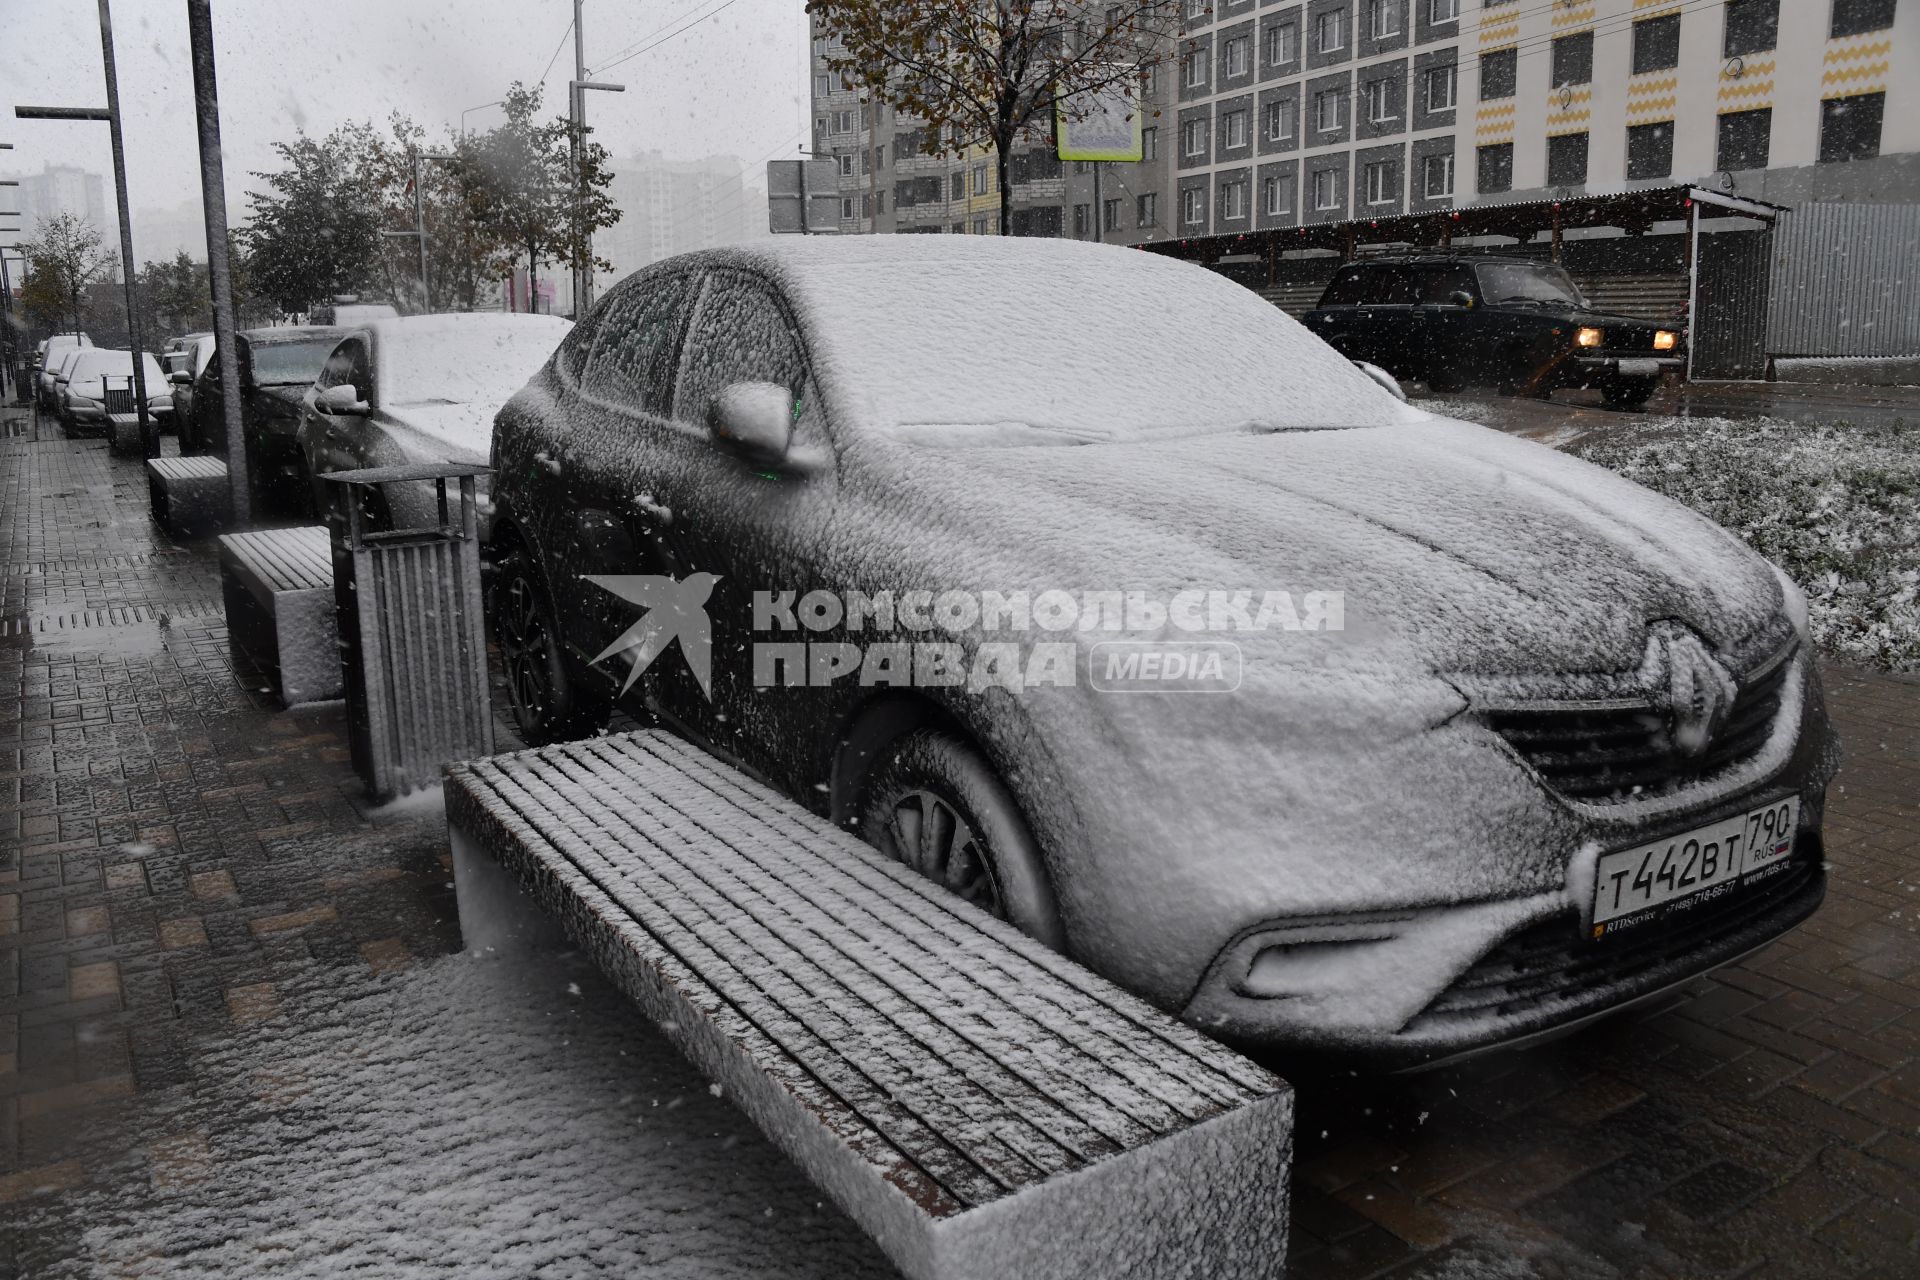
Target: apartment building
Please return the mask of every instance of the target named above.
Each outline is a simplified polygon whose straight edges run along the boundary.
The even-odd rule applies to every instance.
[[[1899,109],[1920,83],[1920,3],[1896,0],[1306,0],[1298,5],[1239,0],[1184,0],[1178,67],[1176,229],[1185,238],[1386,217],[1476,203],[1576,196],[1688,181],[1777,202],[1920,200],[1920,114]]]

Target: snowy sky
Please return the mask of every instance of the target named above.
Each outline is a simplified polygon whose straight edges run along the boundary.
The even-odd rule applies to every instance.
[[[238,216],[250,171],[273,167],[271,144],[301,129],[318,134],[350,118],[383,122],[391,110],[404,110],[435,133],[459,122],[462,110],[500,98],[513,80],[542,81],[553,113],[564,113],[572,67],[571,0],[219,0],[213,7],[230,205]],[[805,134],[806,21],[800,0],[585,0],[588,77],[626,84],[626,93],[589,95],[589,119],[617,158],[654,149],[680,160],[731,153],[761,172],[764,159],[791,155]],[[0,140],[15,144],[0,156],[0,171],[39,171],[44,162],[78,164],[112,180],[108,130],[100,124],[16,120],[13,105],[103,105],[105,97],[94,0],[4,0],[5,49],[0,52]],[[185,0],[114,0],[113,15],[133,211],[165,209],[200,198]],[[481,130],[502,119],[497,106],[467,114],[468,127]],[[608,65],[633,47],[663,41],[618,66]]]

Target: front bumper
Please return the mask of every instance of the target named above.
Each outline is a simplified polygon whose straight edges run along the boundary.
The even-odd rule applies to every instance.
[[[1587,380],[1596,381],[1617,377],[1658,377],[1670,373],[1681,373],[1685,367],[1684,355],[1659,355],[1627,354],[1602,352],[1589,355],[1575,355],[1570,364]]]

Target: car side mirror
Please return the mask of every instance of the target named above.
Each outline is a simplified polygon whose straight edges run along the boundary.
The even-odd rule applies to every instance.
[[[1402,403],[1407,402],[1407,397],[1404,390],[1392,375],[1378,366],[1364,361],[1354,361],[1355,366],[1370,379]]]
[[[350,384],[341,384],[321,390],[316,396],[314,402],[317,411],[328,416],[367,416],[370,412],[370,406],[360,398],[357,388]]]
[[[1448,300],[1450,304],[1470,310],[1475,304],[1472,294],[1464,290],[1456,290],[1450,293]]]
[[[728,385],[715,398],[709,412],[708,428],[715,445],[755,466],[777,466],[786,460],[792,443],[793,396],[786,387],[766,382],[747,382]]]
[[[182,370],[175,370],[169,376],[169,382],[174,385],[185,386],[190,386],[194,380],[189,372]]]

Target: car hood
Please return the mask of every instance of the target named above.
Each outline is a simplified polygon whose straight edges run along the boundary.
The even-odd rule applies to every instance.
[[[1342,594],[1346,628],[1336,647],[1431,673],[1518,674],[1629,671],[1640,665],[1651,622],[1676,618],[1706,637],[1737,668],[1776,631],[1784,600],[1766,561],[1703,517],[1592,465],[1472,424],[1432,418],[1422,422],[1369,429],[1203,437],[1132,445],[911,450],[894,485],[903,521],[936,526],[924,544],[965,567],[980,589],[1173,592],[1203,590]],[[1233,638],[1257,656],[1289,665],[1326,662],[1326,648],[1289,633]],[[928,562],[922,571],[949,582],[955,572]]]
[[[383,407],[383,417],[386,423],[406,434],[422,438],[417,444],[435,455],[435,461],[442,457],[485,465],[490,450],[493,419],[499,406],[480,402],[459,403],[409,404]]]

